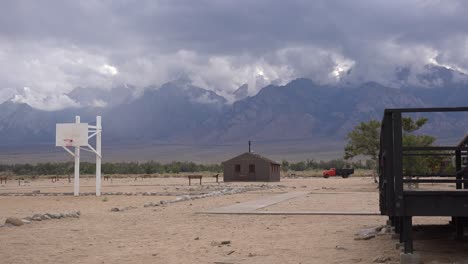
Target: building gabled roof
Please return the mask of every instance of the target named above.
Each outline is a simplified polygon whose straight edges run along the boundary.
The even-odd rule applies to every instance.
[[[458,147],[463,147],[467,145],[468,145],[468,134],[466,134],[462,140],[461,140],[457,146]]]
[[[275,161],[255,153],[251,152],[246,152],[244,153],[239,155],[232,158],[228,160],[223,162],[224,163],[229,162],[240,157],[245,155],[250,156],[254,158],[262,159],[263,160],[270,163],[271,164],[279,165],[281,164]]]

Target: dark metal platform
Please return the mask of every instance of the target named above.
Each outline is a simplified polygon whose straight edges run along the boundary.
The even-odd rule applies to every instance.
[[[411,147],[403,146],[402,113],[455,112],[468,112],[468,107],[445,108],[420,108],[386,109],[383,118],[380,137],[379,170],[379,180],[380,210],[381,214],[389,216],[390,221],[400,235],[400,242],[404,242],[405,253],[412,253],[413,247],[411,233],[413,216],[451,216],[459,237],[464,236],[464,226],[468,218],[468,173],[462,164],[462,160],[468,156],[468,137],[465,137],[457,146],[421,146]],[[419,157],[455,157],[455,173],[414,174],[410,175],[404,173],[403,157]],[[431,184],[455,183],[453,190],[404,190],[404,184],[418,184],[433,183]]]

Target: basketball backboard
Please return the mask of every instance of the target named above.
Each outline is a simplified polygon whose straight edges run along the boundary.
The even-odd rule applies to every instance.
[[[56,124],[56,147],[71,147],[88,146],[88,123],[63,123],[61,124]]]

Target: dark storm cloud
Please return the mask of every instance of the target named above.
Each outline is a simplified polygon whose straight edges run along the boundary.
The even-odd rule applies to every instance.
[[[183,0],[149,1],[60,1],[3,1],[0,11],[0,67],[0,89],[17,89],[26,86],[40,93],[66,92],[78,85],[108,87],[124,82],[142,86],[161,83],[182,76],[190,77],[195,83],[223,91],[229,91],[246,82],[252,86],[273,82],[282,82],[299,77],[309,77],[321,82],[335,81],[338,74],[352,68],[353,79],[362,80],[390,81],[396,66],[412,66],[416,72],[429,62],[464,70],[468,67],[468,1],[343,1],[269,1],[265,0],[247,1]]]

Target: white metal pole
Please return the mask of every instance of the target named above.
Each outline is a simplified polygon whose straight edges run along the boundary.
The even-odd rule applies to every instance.
[[[96,133],[97,131],[96,138],[96,151],[98,155],[96,155],[96,196],[100,196],[101,194],[101,162],[102,158],[101,147],[101,137],[102,133],[101,116],[97,116],[96,119]]]
[[[80,163],[80,146],[75,146],[75,155],[74,174],[74,196],[79,196],[79,181]],[[80,116],[76,116],[75,119],[75,123],[80,123]]]

